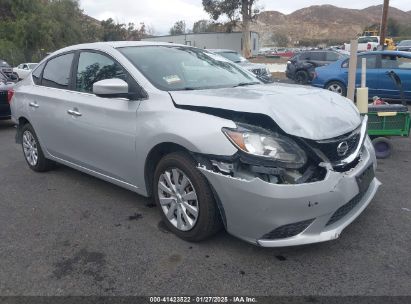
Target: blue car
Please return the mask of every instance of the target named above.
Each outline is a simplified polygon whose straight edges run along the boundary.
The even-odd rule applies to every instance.
[[[393,51],[374,51],[372,52],[365,52],[358,55],[356,82],[356,87],[359,87],[361,82],[361,68],[362,58],[367,58],[367,63],[366,84],[369,89],[369,97],[378,96],[387,99],[401,99],[400,89],[389,75],[391,71],[398,75],[401,80],[405,98],[411,101],[411,53],[407,52]],[[348,73],[349,59],[341,59],[329,65],[317,68],[315,70],[314,78],[311,84],[316,87],[327,89],[335,92],[346,97],[347,93]]]

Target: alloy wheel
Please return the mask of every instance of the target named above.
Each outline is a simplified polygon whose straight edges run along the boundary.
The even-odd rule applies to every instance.
[[[160,205],[169,222],[180,231],[189,231],[194,227],[197,221],[199,213],[199,204],[196,191],[192,183],[186,174],[182,170],[175,168],[167,170],[160,175],[158,183],[158,193]]]
[[[343,94],[343,90],[341,86],[338,84],[333,84],[329,86],[328,89],[329,90],[333,92],[337,93],[341,95]]]
[[[23,134],[23,148],[25,157],[28,163],[32,166],[36,166],[36,165],[38,161],[38,151],[37,144],[36,140],[33,135],[29,130],[25,130]]]

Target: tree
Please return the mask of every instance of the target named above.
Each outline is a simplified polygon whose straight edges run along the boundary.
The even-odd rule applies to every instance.
[[[221,16],[225,15],[230,21],[231,26],[228,26],[228,30],[231,31],[235,26],[239,19],[239,15],[241,15],[242,24],[243,40],[243,55],[247,58],[251,57],[251,48],[250,29],[251,23],[255,17],[258,11],[255,7],[257,0],[202,0],[202,2],[204,9],[210,16],[214,20],[218,20]]]
[[[288,38],[285,34],[279,33],[278,32],[271,35],[271,42],[276,46],[282,47],[287,46],[288,42]]]
[[[170,33],[170,35],[176,35],[185,34],[186,32],[186,26],[185,21],[181,20],[176,22],[175,23],[172,28],[171,26],[169,33]]]

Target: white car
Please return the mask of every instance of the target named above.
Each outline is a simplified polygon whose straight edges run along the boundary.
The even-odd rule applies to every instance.
[[[378,36],[363,36],[358,38],[358,50],[359,52],[368,51],[375,51],[377,50],[380,43],[380,37]],[[344,50],[348,52],[350,52],[351,45],[346,43],[344,45]]]
[[[17,73],[20,80],[21,79],[25,79],[30,73],[37,65],[37,63],[23,63],[21,64],[15,68],[13,68],[13,72]]]

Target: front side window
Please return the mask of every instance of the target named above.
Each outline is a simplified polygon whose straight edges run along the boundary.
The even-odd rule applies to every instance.
[[[411,69],[411,59],[410,57],[398,56],[398,68],[401,69],[407,69],[407,70]]]
[[[112,59],[106,56],[99,53],[91,52],[81,52],[79,58],[76,80],[76,90],[81,92],[92,93],[93,89],[93,84],[98,81],[107,79],[118,78],[127,81],[126,73],[122,67],[116,62]]]
[[[382,55],[381,58],[381,68],[384,69],[397,69],[399,66],[396,55]]]
[[[41,83],[44,86],[62,89],[69,89],[69,84],[71,72],[71,68],[74,55],[73,53],[68,53],[70,54],[61,55],[50,60],[47,63],[43,73],[43,77]]]
[[[214,88],[231,87],[241,85],[248,85],[260,83],[253,75],[227,60],[222,57],[200,49],[178,46],[138,46],[136,47],[126,47],[118,49],[154,86],[161,90],[167,91],[209,89]]]

